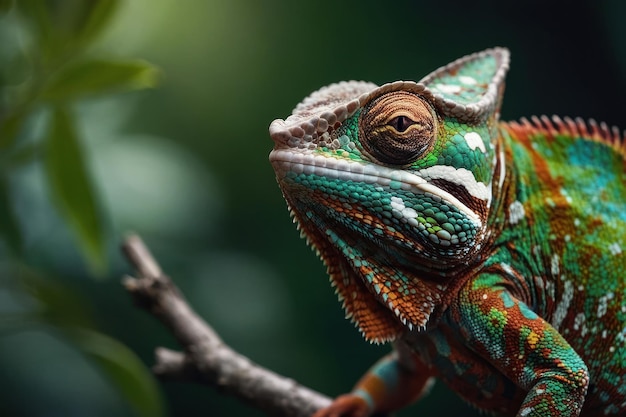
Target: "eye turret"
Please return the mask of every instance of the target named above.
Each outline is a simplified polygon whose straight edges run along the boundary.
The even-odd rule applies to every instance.
[[[377,98],[365,106],[359,119],[359,139],[365,151],[379,162],[392,165],[408,165],[415,161],[427,151],[433,145],[436,138],[437,126],[437,119],[431,106],[417,95],[402,91],[388,93]]]

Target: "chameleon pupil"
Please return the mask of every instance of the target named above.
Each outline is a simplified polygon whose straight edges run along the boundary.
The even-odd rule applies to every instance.
[[[397,131],[400,133],[405,132],[411,125],[415,124],[415,122],[407,117],[405,116],[398,116],[391,120],[388,125],[392,127]]]

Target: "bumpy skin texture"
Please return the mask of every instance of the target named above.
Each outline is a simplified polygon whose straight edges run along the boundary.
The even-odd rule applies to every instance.
[[[274,121],[269,129],[276,146],[269,156],[285,198],[303,234],[323,259],[346,313],[370,342],[394,341],[394,352],[377,363],[353,389],[315,416],[361,416],[395,410],[423,396],[434,379],[440,379],[474,407],[500,415],[535,416],[596,416],[626,413],[626,293],[623,276],[626,265],[626,147],[621,133],[596,122],[542,117],[510,123],[499,122],[499,110],[509,58],[508,50],[496,48],[462,58],[434,72],[418,82],[397,82],[380,86],[362,82],[344,82],[323,88],[300,103],[288,119]]]

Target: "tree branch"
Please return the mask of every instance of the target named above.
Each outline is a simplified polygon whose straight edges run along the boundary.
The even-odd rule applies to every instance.
[[[135,235],[129,235],[121,246],[126,257],[136,270],[137,277],[125,276],[122,283],[133,297],[137,305],[158,318],[173,334],[182,347],[183,352],[178,352],[163,348],[157,348],[155,352],[156,362],[152,371],[162,379],[185,381],[210,385],[274,416],[289,416],[302,417],[309,416],[316,410],[329,404],[329,398],[290,379],[277,374],[254,363],[225,344],[214,330],[194,312],[170,278],[163,274],[162,270],[141,239]]]

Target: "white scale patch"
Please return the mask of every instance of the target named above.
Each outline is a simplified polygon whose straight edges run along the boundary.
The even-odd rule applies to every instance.
[[[561,187],[560,192],[564,197],[568,203],[569,204],[571,204],[573,200],[572,200],[571,196],[569,196],[566,189],[562,188]]]
[[[463,88],[457,85],[443,84],[437,84],[433,86],[433,89],[435,89],[445,94],[458,94],[462,89]]]
[[[612,255],[619,255],[622,251],[621,246],[617,243],[612,243],[608,248]]]
[[[520,416],[524,417],[528,415],[534,411],[534,408],[530,407],[526,407],[521,410],[520,411]]]
[[[564,289],[561,300],[557,304],[551,324],[558,330],[567,314],[572,300],[574,295],[574,287],[571,281],[567,280],[564,284]]]
[[[506,173],[506,169],[505,156],[504,152],[502,150],[499,152],[500,164],[500,172],[498,188],[501,191],[505,180]],[[489,145],[493,146],[491,143]]]
[[[417,211],[410,207],[406,207],[402,198],[396,197],[391,197],[390,205],[392,209],[393,216],[401,220],[407,221],[413,225],[412,219],[417,219],[418,215]]]
[[[462,75],[458,77],[458,78],[461,83],[468,85],[475,85],[477,84],[477,80],[472,77]]]
[[[478,148],[484,153],[486,153],[486,149],[482,138],[477,132],[469,132],[464,135],[464,139],[465,139],[469,148],[473,150],[477,148]]]
[[[405,207],[404,200],[403,202],[402,198],[396,197],[391,197],[391,202],[390,204],[393,210],[401,212]]]
[[[491,189],[487,187],[484,183],[476,181],[476,180],[472,172],[464,168],[455,168],[451,166],[441,165],[437,165],[421,170],[418,172],[423,178],[432,179],[444,179],[463,187],[467,190],[469,194],[481,200],[490,201],[491,199]]]
[[[553,301],[555,298],[555,285],[553,281],[552,280],[548,280],[545,284],[545,291],[548,298]]]
[[[556,277],[559,273],[560,269],[560,265],[559,258],[557,254],[554,254],[551,259],[551,272],[554,277]]]
[[[604,316],[607,313],[609,301],[613,299],[614,297],[614,293],[610,292],[598,299],[597,317],[600,318]]]
[[[514,272],[512,268],[509,264],[502,262],[500,265],[505,273],[511,277],[513,277],[515,276]]]
[[[509,207],[509,221],[512,225],[516,224],[520,221],[525,217],[525,211],[524,207],[522,203],[518,201],[514,201]]]
[[[626,342],[626,327],[624,327],[617,335],[615,339],[616,342],[621,344],[625,344],[623,343]]]
[[[586,333],[586,327],[585,323],[586,319],[584,313],[580,312],[575,316],[574,320],[573,329],[576,331],[582,330],[581,334],[582,333]]]

